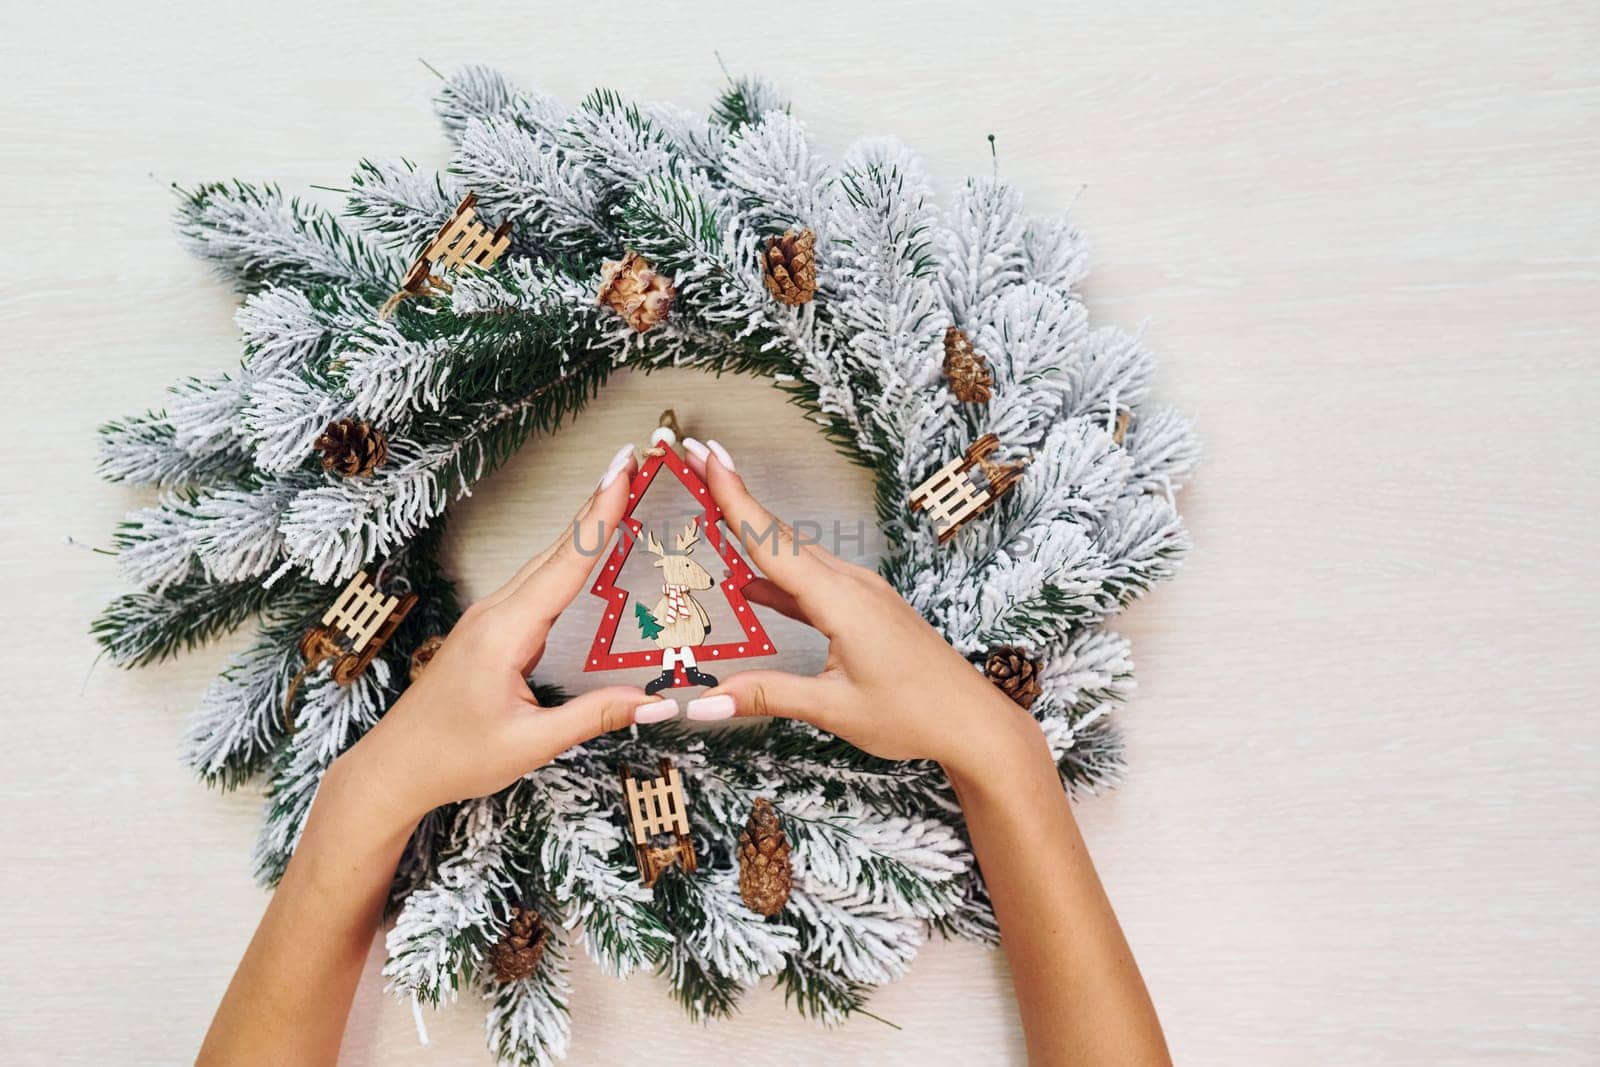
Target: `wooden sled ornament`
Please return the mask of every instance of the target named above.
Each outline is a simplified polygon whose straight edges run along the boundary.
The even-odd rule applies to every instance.
[[[999,447],[999,440],[994,434],[985,434],[976,440],[963,455],[942,466],[912,492],[909,501],[910,509],[926,511],[933,520],[938,542],[942,544],[954,537],[962,525],[986,511],[1019,481],[1025,468],[1026,463],[993,463],[986,458]]]
[[[469,192],[458,205],[452,215],[414,260],[397,290],[379,310],[379,318],[388,319],[404,299],[448,293],[452,288],[443,275],[469,266],[488,271],[510,247],[510,221],[504,222],[492,231],[476,217],[476,194]]]
[[[686,873],[697,870],[697,860],[688,822],[687,807],[680,776],[669,760],[663,757],[659,763],[661,777],[642,781],[634,778],[630,769],[625,767],[621,772],[624,798],[636,860],[644,887],[651,888],[664,870],[676,865]],[[672,841],[658,845],[652,841],[670,834]]]
[[[291,733],[295,726],[292,714],[294,696],[305,676],[329,659],[333,660],[332,678],[341,686],[351,684],[367,669],[418,601],[417,594],[388,595],[362,570],[357,573],[321,618],[320,624],[308,630],[298,644],[305,664],[290,686],[285,701],[285,719]]]

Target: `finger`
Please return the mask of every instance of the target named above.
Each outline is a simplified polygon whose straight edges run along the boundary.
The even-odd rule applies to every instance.
[[[574,746],[606,733],[634,725],[636,709],[652,707],[662,702],[635,687],[613,686],[589,691],[556,707],[533,709],[527,717],[523,729],[530,756],[545,761]]]
[[[774,716],[801,720],[837,734],[850,693],[847,687],[836,678],[801,676],[782,671],[743,671],[687,705],[689,719],[706,720],[730,717],[755,717]]]
[[[487,607],[506,599],[553,556],[558,548],[569,540],[575,527],[581,529],[589,520],[601,491],[598,486],[581,508],[573,526],[569,526],[550,544],[527,561],[509,580],[479,603]],[[632,445],[626,445],[616,453],[601,480],[603,484],[615,469],[618,473],[617,480],[629,481],[637,469],[637,462]]]
[[[686,437],[682,442],[684,449],[686,463],[703,482],[707,477],[707,470],[706,466],[709,455],[709,450],[705,444],[692,437]]]
[[[633,466],[630,459],[608,475],[610,481],[597,491],[590,505],[568,526],[544,560],[511,594],[506,603],[532,623],[548,626],[573,600],[583,588],[616,529],[627,504],[631,479],[623,476]]]
[[[802,550],[795,542],[794,531],[775,517],[749,493],[741,477],[737,474],[725,449],[714,441],[708,443],[708,456],[705,462],[706,480],[714,499],[723,511],[725,521],[744,546],[747,558],[754,561],[774,582],[799,599],[805,600],[818,582],[833,576],[834,572],[814,552]]]
[[[747,599],[754,603],[771,608],[792,619],[808,625],[813,625],[811,620],[794,596],[766,578],[754,578],[742,588],[742,593]]]
[[[555,551],[571,533],[571,526],[553,541],[523,564],[514,575],[495,591],[478,602],[482,607],[490,607],[505,600],[551,557]],[[591,494],[581,509],[577,521],[580,525],[592,509],[595,494]]]
[[[849,566],[813,541],[801,541],[790,527],[784,526],[781,532],[792,539],[792,543],[783,546],[783,550],[795,554],[810,556],[837,572],[844,573]],[[686,438],[684,443],[686,452],[686,460],[692,469],[709,484],[708,462],[714,458],[729,469],[734,469],[724,457],[728,455],[723,449],[720,457],[711,452],[708,446],[691,438]],[[722,447],[713,442],[717,449]],[[732,523],[730,529],[738,524]]]

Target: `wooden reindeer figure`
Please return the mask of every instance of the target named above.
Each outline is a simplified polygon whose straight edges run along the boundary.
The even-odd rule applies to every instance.
[[[717,678],[698,670],[693,649],[704,643],[710,629],[710,621],[705,608],[696,600],[691,591],[710,589],[716,584],[710,574],[690,556],[701,535],[697,523],[692,520],[675,538],[673,551],[666,550],[652,532],[646,531],[646,547],[656,558],[654,565],[662,570],[662,595],[651,613],[658,631],[653,636],[656,645],[663,650],[662,673],[645,687],[647,693],[653,695],[672,685],[676,666],[683,666],[689,685],[716,686]]]

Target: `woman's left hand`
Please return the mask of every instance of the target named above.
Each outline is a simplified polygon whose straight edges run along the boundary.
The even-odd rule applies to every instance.
[[[624,510],[636,463],[631,445],[618,452],[596,490],[561,537],[529,561],[505,585],[467,610],[419,677],[372,730],[333,766],[337,776],[377,800],[396,818],[412,822],[439,805],[496,792],[571,747],[602,733],[631,725],[641,707],[659,719],[664,710],[638,687],[614,686],[591,691],[555,708],[540,707],[525,680],[542,655],[552,623],[582,590]]]

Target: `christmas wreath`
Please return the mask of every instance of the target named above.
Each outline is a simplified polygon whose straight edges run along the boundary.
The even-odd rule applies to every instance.
[[[1133,688],[1128,643],[1103,621],[1172,570],[1188,545],[1173,497],[1198,453],[1188,420],[1147,402],[1153,358],[1135,335],[1091,324],[1075,286],[1086,275],[1085,243],[1067,222],[1025,215],[1016,192],[997,180],[969,180],[940,211],[917,158],[891,140],[864,141],[830,165],[767,83],[733,80],[707,118],[598,91],[570,109],[477,67],[445,79],[436,104],[455,151],[439,173],[401,162],[361,162],[351,180],[344,221],[268,186],[221,182],[181,191],[181,236],[242,291],[243,362],[231,372],[176,384],[164,409],[104,426],[101,471],[111,481],[160,487],[159,502],[133,512],[115,534],[121,570],[141,590],[118,597],[93,624],[108,657],[125,667],[148,663],[259,617],[260,635],[208,689],[186,732],[186,758],[206,782],[227,789],[264,775],[268,802],[254,866],[265,883],[281,876],[324,769],[382,715],[454,622],[459,605],[437,555],[446,508],[536,433],[552,432],[620,367],[686,366],[769,376],[848,457],[873,471],[887,551],[881,573],[960,651],[1038,719],[1070,789],[1096,788],[1119,771],[1119,743],[1108,714]],[[544,1063],[567,1046],[566,967],[573,942],[613,975],[658,969],[694,1017],[727,1014],[747,987],[771,978],[802,1013],[833,1023],[862,1008],[872,988],[903,973],[930,931],[987,941],[996,931],[949,787],[936,765],[885,763],[795,722],[777,721],[741,729],[611,735],[571,752],[500,794],[434,812],[420,827],[397,873],[386,975],[399,995],[434,1004],[470,987],[488,1000],[489,1043],[505,1063]],[[689,805],[686,856],[646,887],[622,814],[625,774],[665,758]],[[938,472],[963,481],[970,507],[928,494]],[[353,596],[374,611],[341,632]]]

